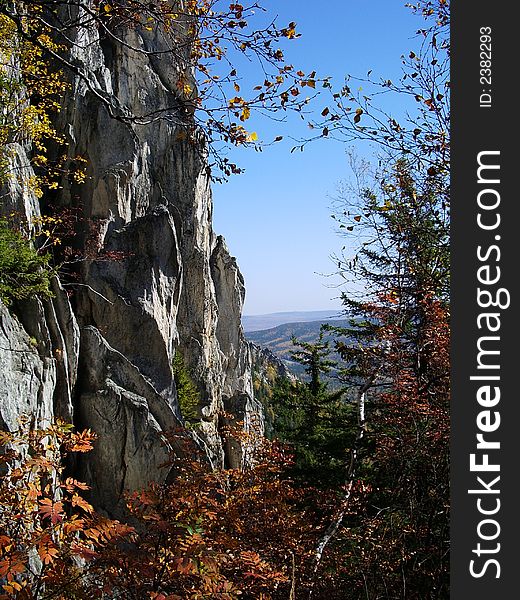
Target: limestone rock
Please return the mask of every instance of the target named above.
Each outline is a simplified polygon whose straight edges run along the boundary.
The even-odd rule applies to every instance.
[[[53,395],[56,379],[56,372],[55,359],[49,356],[43,351],[41,356],[37,348],[38,340],[27,333],[16,317],[11,314],[4,305],[0,302],[0,427],[15,431],[18,426],[18,417],[23,414],[30,415],[34,426],[44,426],[50,423],[53,416]]]
[[[253,374],[256,379],[268,384],[273,382],[276,377],[287,379],[294,382],[298,379],[288,368],[285,363],[268,348],[260,346],[248,340],[248,345],[251,353],[252,367]]]
[[[124,504],[123,492],[144,487],[149,481],[165,481],[169,471],[163,466],[168,462],[170,445],[164,433],[178,428],[181,424],[180,415],[176,414],[177,404],[175,395],[168,399],[163,398],[153,386],[125,356],[111,347],[93,326],[83,328],[81,337],[80,394],[77,405],[77,423],[79,427],[91,428],[99,437],[100,443],[95,444],[94,450],[82,459],[80,475],[91,483],[96,504],[107,508],[112,514],[121,515]]]
[[[117,31],[120,42],[107,36],[100,38],[100,30],[93,26],[69,32],[74,43],[69,59],[84,76],[70,75],[71,90],[65,96],[54,127],[66,137],[68,159],[86,158],[86,183],[79,185],[65,175],[52,202],[58,207],[82,211],[76,241],[84,258],[76,264],[79,279],[53,282],[54,299],[26,302],[18,311],[19,321],[2,306],[0,394],[3,400],[2,425],[14,428],[17,413],[32,411],[40,421],[59,415],[99,433],[95,451],[81,463],[81,472],[93,487],[95,503],[113,513],[121,512],[123,489],[134,489],[168,476],[160,466],[169,455],[164,433],[182,423],[172,371],[172,358],[179,347],[200,393],[202,421],[197,435],[189,435],[214,464],[239,464],[244,458],[243,450],[224,444],[221,434],[224,410],[232,413],[231,422],[262,431],[262,411],[253,394],[250,347],[244,340],[240,319],[245,290],[241,273],[222,240],[212,230],[212,198],[204,143],[192,144],[184,133],[183,124],[192,117],[189,108],[179,100],[177,84],[179,73],[188,76],[180,58],[166,52],[167,42],[161,35],[136,27]],[[13,207],[29,216],[40,212],[37,201],[13,182],[6,191],[5,215]],[[12,159],[30,172],[26,147],[19,146]],[[75,293],[70,301],[63,287]]]

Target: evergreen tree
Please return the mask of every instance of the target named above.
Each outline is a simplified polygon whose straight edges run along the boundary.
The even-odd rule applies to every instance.
[[[352,139],[373,139],[380,149],[378,170],[366,179],[369,169],[355,167],[356,183],[342,192],[335,217],[342,231],[357,233],[358,248],[353,257],[337,256],[338,270],[346,281],[355,282],[343,296],[344,308],[352,318],[350,328],[334,330],[343,337],[335,345],[344,363],[342,377],[359,389],[363,404],[364,450],[356,456],[355,479],[363,482],[363,498],[355,500],[344,493],[336,515],[315,550],[315,565],[333,549],[344,557],[336,573],[336,585],[348,590],[351,598],[391,598],[439,600],[449,597],[449,194],[450,142],[449,131],[449,0],[424,0],[410,6],[425,18],[421,48],[403,59],[403,77],[398,84],[382,79],[381,87],[394,93],[415,98],[417,109],[400,122],[382,111],[364,95],[358,109],[352,110],[354,97],[346,85],[345,120],[337,126]],[[319,593],[320,583],[316,577],[315,590]],[[338,119],[331,109],[329,119]]]
[[[354,435],[352,425],[353,411],[346,399],[345,389],[330,391],[328,383],[322,379],[337,365],[329,357],[331,350],[329,340],[325,340],[323,331],[316,343],[292,340],[297,349],[290,353],[295,360],[304,366],[309,378],[306,382],[291,382],[287,380],[278,380],[273,391],[271,401],[274,411],[273,436],[291,445],[295,457],[294,474],[301,479],[314,485],[329,486],[340,484],[343,477],[344,467],[349,448],[353,441]]]
[[[449,596],[449,233],[449,134],[444,117],[450,113],[446,95],[434,91],[445,82],[441,56],[449,56],[449,2],[419,2],[431,26],[423,31],[424,43],[420,58],[411,52],[412,70],[405,73],[405,90],[410,78],[426,87],[415,97],[421,102],[418,120],[409,134],[396,121],[389,121],[398,142],[369,181],[357,178],[359,185],[341,198],[336,217],[345,232],[355,231],[358,235],[358,250],[352,258],[339,257],[338,268],[345,279],[358,283],[342,295],[344,306],[352,318],[350,328],[334,330],[343,337],[335,345],[344,363],[342,377],[365,392],[365,449],[357,457],[356,478],[362,478],[366,496],[354,509],[347,495],[316,551],[317,564],[329,542],[344,554],[342,585],[352,590],[352,597],[441,599]],[[341,536],[341,525],[347,525],[349,536]],[[435,63],[428,60],[434,53]],[[388,140],[381,138],[383,148]]]
[[[200,394],[186,366],[181,352],[177,348],[173,360],[172,367],[179,405],[182,416],[188,426],[196,422],[200,419]]]

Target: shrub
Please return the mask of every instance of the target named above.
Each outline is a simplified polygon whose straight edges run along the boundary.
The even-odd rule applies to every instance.
[[[25,238],[18,232],[12,229],[6,220],[0,220],[0,298],[7,306],[14,300],[21,300],[37,295],[50,296],[50,282],[54,272],[49,263],[49,254],[39,254],[30,241]]]
[[[89,590],[88,569],[102,551],[120,539],[128,539],[134,529],[97,514],[83,496],[89,487],[65,474],[64,460],[68,454],[89,452],[96,435],[89,430],[74,432],[72,426],[59,420],[45,429],[31,429],[31,417],[20,417],[20,428],[14,432],[0,431],[0,600],[61,600],[86,597]]]

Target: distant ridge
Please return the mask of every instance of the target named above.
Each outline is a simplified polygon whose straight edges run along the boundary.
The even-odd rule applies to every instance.
[[[341,319],[321,318],[323,319],[310,321],[286,323],[265,330],[249,331],[245,333],[246,338],[261,348],[266,348],[282,361],[286,368],[287,368],[298,377],[305,379],[304,367],[293,359],[290,353],[296,349],[292,342],[293,337],[302,342],[311,343],[317,342],[319,338],[322,324],[329,323],[341,328],[349,326],[349,320],[345,318]],[[339,360],[339,357],[333,353],[330,357],[333,360]]]
[[[284,324],[310,322],[314,321],[342,319],[345,316],[340,314],[341,309],[331,310],[307,311],[297,311],[279,312],[260,315],[246,315],[242,316],[242,324],[245,332],[259,331],[273,328]]]

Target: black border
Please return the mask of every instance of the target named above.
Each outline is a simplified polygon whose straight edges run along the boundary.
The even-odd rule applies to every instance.
[[[516,158],[520,153],[518,114],[520,103],[515,89],[519,70],[516,43],[519,37],[518,2],[455,1],[451,2],[452,160],[451,167],[452,213],[452,441],[451,599],[494,600],[519,598],[520,554],[517,547],[520,519],[520,472],[518,461],[520,450],[520,378],[514,377],[520,369],[517,303],[514,285],[519,270],[515,263],[520,243],[520,180],[520,165],[516,165]],[[481,578],[470,575],[469,565],[478,541],[477,526],[483,517],[476,508],[477,495],[468,494],[468,490],[475,488],[476,476],[482,474],[470,472],[470,453],[475,452],[477,428],[476,419],[481,408],[476,401],[476,393],[481,383],[469,380],[472,375],[481,374],[476,368],[478,330],[476,321],[480,310],[477,304],[477,268],[483,264],[477,259],[477,245],[490,246],[496,234],[500,235],[500,260],[501,278],[499,285],[511,291],[511,303],[508,309],[501,310],[500,351],[501,401],[495,410],[500,411],[501,425],[493,438],[501,441],[501,450],[490,451],[490,459],[498,460],[501,467],[499,484],[501,508],[495,517],[502,528],[496,542],[500,542],[500,551],[488,558],[497,558],[500,564],[500,577],[496,579],[497,569],[490,565]],[[488,150],[500,150],[500,183],[496,188],[500,194],[501,227],[493,232],[482,231],[477,224],[477,196],[482,186],[477,183],[477,153]],[[492,105],[481,105],[480,96],[488,86],[480,82],[480,27],[492,27]]]

